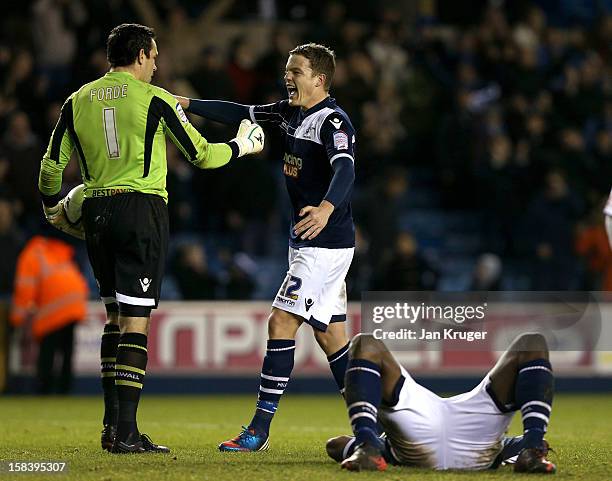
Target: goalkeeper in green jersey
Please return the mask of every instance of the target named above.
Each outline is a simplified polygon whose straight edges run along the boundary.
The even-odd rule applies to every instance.
[[[189,122],[179,103],[166,90],[149,84],[156,69],[157,47],[153,30],[138,24],[122,24],[112,30],[107,40],[107,57],[112,69],[103,77],[84,85],[66,100],[41,165],[39,187],[47,220],[59,229],[85,239],[89,257],[108,314],[101,346],[101,371],[105,405],[101,448],[117,453],[169,452],[168,448],[154,444],[149,437],[139,432],[136,421],[136,414],[147,363],[147,338],[151,312],[158,304],[168,239],[166,136],[170,138],[189,161],[199,168],[219,168],[235,158],[262,151],[265,136],[259,125],[243,120],[236,137],[226,143],[208,143]],[[81,224],[76,226],[68,221],[61,196],[62,173],[74,149],[77,153],[85,189]]]

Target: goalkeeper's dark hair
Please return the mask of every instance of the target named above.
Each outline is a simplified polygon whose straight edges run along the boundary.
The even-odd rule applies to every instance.
[[[300,55],[308,59],[314,74],[324,74],[325,77],[324,89],[329,92],[335,71],[335,55],[334,51],[324,45],[313,43],[309,43],[298,46],[289,52],[290,55]]]
[[[155,33],[153,29],[143,25],[131,23],[116,26],[110,33],[107,42],[107,59],[112,67],[120,67],[132,65],[138,57],[140,50],[144,50],[145,56],[149,57],[153,44]]]

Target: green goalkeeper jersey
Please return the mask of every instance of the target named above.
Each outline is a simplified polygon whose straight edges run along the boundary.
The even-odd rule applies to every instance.
[[[68,98],[62,108],[61,114],[41,163],[39,189],[44,197],[56,197],[60,193],[63,172],[75,148],[78,154],[86,198],[111,195],[121,192],[138,192],[160,195],[167,203],[166,178],[167,170],[165,137],[168,136],[189,161],[200,168],[217,168],[229,162],[233,155],[231,145],[208,143],[188,120],[181,106],[171,94],[161,88],[138,80],[126,72],[109,72],[102,77],[82,87]]]

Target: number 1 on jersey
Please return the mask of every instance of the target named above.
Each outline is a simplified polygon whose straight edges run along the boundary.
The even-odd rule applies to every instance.
[[[107,149],[109,158],[119,158],[120,156],[119,145],[116,127],[115,112],[115,108],[113,107],[103,109],[103,120]]]

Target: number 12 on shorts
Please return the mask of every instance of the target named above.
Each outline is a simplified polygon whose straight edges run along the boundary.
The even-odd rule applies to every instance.
[[[286,278],[283,288],[283,296],[296,301],[299,297],[297,293],[302,285],[302,280],[296,276],[290,275]]]

